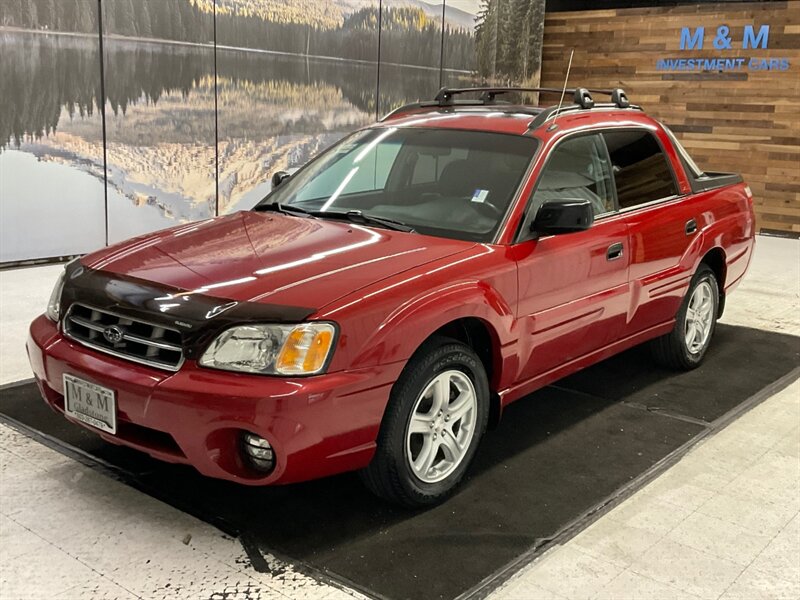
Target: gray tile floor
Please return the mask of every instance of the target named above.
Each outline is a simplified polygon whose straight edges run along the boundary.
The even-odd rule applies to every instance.
[[[679,463],[563,545],[552,549],[526,568],[493,596],[493,600],[587,598],[625,600],[689,598],[730,599],[800,599],[800,382],[795,382],[690,451]],[[800,241],[759,237],[753,265],[745,281],[729,300],[723,322],[800,335]]]
[[[647,598],[800,599],[800,382],[794,383],[692,450],[679,463],[562,546],[554,548],[524,570],[493,597],[497,599],[579,598],[640,599]]]
[[[560,547],[553,548],[494,594],[494,599],[605,598],[613,599],[738,598],[800,598],[800,383],[796,382],[702,443],[660,477]],[[94,471],[0,425],[0,599],[105,598],[345,599],[355,595],[317,582],[271,557],[266,557],[280,575],[260,574],[248,567],[241,546],[212,527]],[[754,263],[746,280],[729,301],[724,322],[800,335],[800,241],[759,238]],[[29,321],[42,311],[60,266],[0,271],[0,384],[30,377],[23,345]]]
[[[273,557],[264,557],[276,575],[257,573],[250,567],[240,543],[212,527],[27,438],[8,427],[0,427],[0,598],[14,600],[125,598],[159,599],[256,600],[287,598],[341,600],[360,596],[318,583]]]

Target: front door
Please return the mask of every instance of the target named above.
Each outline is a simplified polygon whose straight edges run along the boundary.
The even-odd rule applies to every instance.
[[[547,236],[522,242],[513,248],[518,270],[519,291],[517,311],[520,324],[520,371],[517,379],[519,383],[541,375],[608,345],[620,337],[624,330],[629,302],[628,286],[629,244],[627,224],[616,214],[612,176],[605,146],[599,134],[579,134],[560,142],[552,151],[540,175],[531,197],[523,232],[528,231],[538,209],[543,202],[573,199],[589,199],[595,210],[595,223],[586,231]]]

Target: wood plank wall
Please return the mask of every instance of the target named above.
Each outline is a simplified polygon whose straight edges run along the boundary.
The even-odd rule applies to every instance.
[[[545,20],[541,83],[544,87],[562,87],[571,47],[575,49],[569,87],[624,88],[631,100],[671,127],[701,168],[711,171],[735,171],[742,174],[753,190],[759,229],[800,233],[800,0],[784,2],[727,3],[548,13]],[[759,58],[788,58],[791,67],[785,71],[682,72],[656,70],[658,58],[714,58],[754,57]],[[753,25],[756,32],[763,23],[770,26],[768,49],[741,49],[744,25]],[[680,51],[681,27],[705,27],[704,50]],[[715,50],[713,43],[719,25],[730,26],[731,50]]]

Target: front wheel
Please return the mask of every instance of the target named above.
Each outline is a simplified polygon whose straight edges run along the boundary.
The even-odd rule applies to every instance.
[[[441,501],[451,493],[462,479],[476,451],[487,424],[489,411],[489,388],[487,375],[481,361],[471,348],[459,342],[445,338],[437,338],[430,341],[414,355],[393,388],[378,440],[376,453],[370,464],[362,473],[362,478],[371,491],[383,498],[410,507],[430,505]]]
[[[690,370],[700,365],[710,344],[715,329],[719,303],[719,289],[715,274],[707,265],[701,264],[694,276],[676,317],[675,326],[670,333],[654,340],[651,347],[654,358],[659,364],[673,369]]]

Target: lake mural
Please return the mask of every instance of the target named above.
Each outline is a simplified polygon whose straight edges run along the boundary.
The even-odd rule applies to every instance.
[[[449,0],[445,2],[411,0],[1,0],[0,5],[0,193],[0,263],[82,254],[100,246],[164,227],[251,207],[269,191],[272,172],[296,168],[351,130],[370,123],[401,104],[432,97],[441,85],[465,85],[483,82],[530,82],[537,76],[542,30],[528,25],[543,17],[543,0]],[[506,7],[513,5],[527,17],[514,25],[522,39],[538,41],[528,53],[515,59],[482,24],[501,33],[512,24]],[[500,51],[497,61],[485,58]]]

